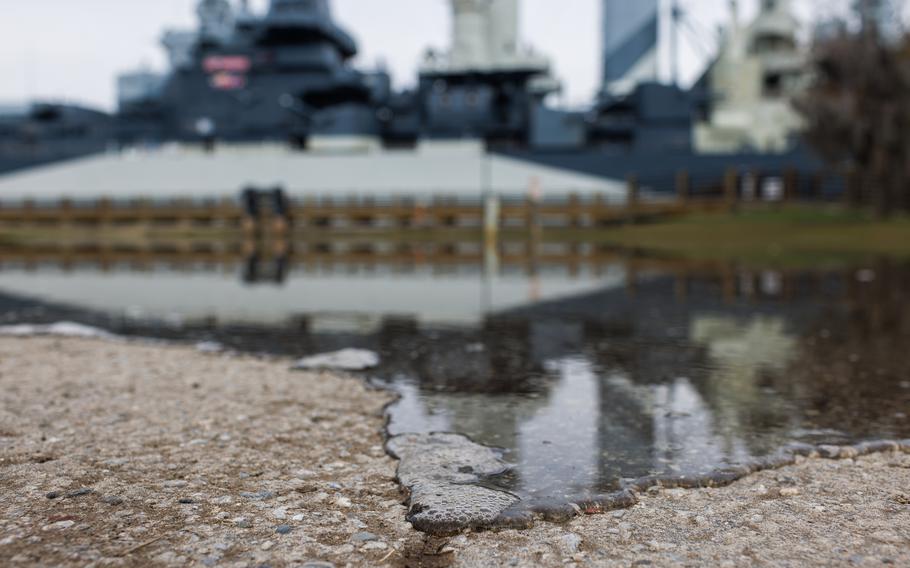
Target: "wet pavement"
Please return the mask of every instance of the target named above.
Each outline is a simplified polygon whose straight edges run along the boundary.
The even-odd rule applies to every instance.
[[[6,266],[0,274],[0,311],[5,322],[75,320],[130,335],[219,342],[229,348],[302,357],[354,346],[378,352],[382,363],[365,377],[398,393],[401,399],[389,407],[389,434],[455,432],[495,449],[512,468],[479,480],[485,488],[509,491],[525,503],[578,501],[618,490],[632,479],[656,475],[695,476],[747,463],[793,443],[838,444],[910,437],[910,355],[910,266],[884,260],[857,266],[818,271],[744,268],[735,264],[687,269],[634,271],[627,262],[596,271],[499,274],[489,279],[480,267],[453,273],[392,274],[372,272],[344,288],[332,289],[333,278],[311,278],[305,285],[318,288],[322,307],[364,305],[364,291],[369,289],[369,309],[354,312],[319,308],[277,286],[264,287],[238,283],[225,302],[249,301],[242,321],[229,321],[215,294],[204,299],[212,314],[171,309],[167,297],[154,297],[156,278],[166,279],[170,295],[182,279],[195,286],[214,275],[205,267],[174,272],[164,268],[138,279],[130,272]],[[109,309],[80,293],[100,281],[118,291]],[[425,299],[413,292],[438,283],[460,300],[439,308],[446,295],[427,294]],[[253,307],[269,306],[258,321]],[[284,302],[287,318],[274,317]]]

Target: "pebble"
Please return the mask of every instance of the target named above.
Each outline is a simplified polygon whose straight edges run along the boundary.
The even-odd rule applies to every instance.
[[[304,520],[305,519],[305,515],[303,514],[297,514],[292,517],[292,520],[296,522],[300,522]]]
[[[800,495],[800,490],[795,487],[784,487],[780,489],[780,496],[785,497],[792,497]]]
[[[275,519],[279,520],[283,520],[287,519],[287,508],[277,508],[272,510],[271,514]]]
[[[106,496],[102,498],[102,502],[106,504],[114,506],[115,505],[119,505],[123,503],[123,499],[118,496]]]
[[[873,540],[883,543],[888,544],[899,544],[902,540],[900,536],[894,533],[883,531],[877,531],[870,535]]]
[[[269,541],[265,541],[267,542],[262,543],[261,548],[262,550],[267,551],[274,547],[275,542]]]
[[[560,540],[561,546],[564,552],[568,553],[570,555],[577,553],[578,549],[582,542],[582,540],[580,536],[574,533],[569,533],[562,536]]]
[[[236,526],[240,528],[249,528],[252,526],[249,520],[243,517],[238,517],[232,520]]]
[[[339,497],[334,500],[334,505],[345,508],[349,508],[353,505],[350,499],[346,497]]]
[[[185,480],[171,480],[163,483],[163,486],[167,488],[179,488],[187,486],[188,482]]]
[[[223,351],[224,347],[221,343],[213,341],[203,341],[196,344],[196,348],[199,352],[206,353],[217,353]]]
[[[61,493],[57,491],[53,491],[48,493],[44,496],[48,499],[52,499],[51,500],[59,498],[61,495]]]
[[[376,541],[366,543],[363,547],[362,546],[363,550],[385,550],[389,546],[382,542]]]
[[[182,498],[178,500],[179,505],[180,504],[194,504],[195,502],[193,499],[189,498]]]
[[[368,532],[359,532],[354,534],[350,539],[354,542],[364,542],[375,541],[379,539],[375,534]]]
[[[342,485],[336,482],[331,482],[327,484],[329,488],[335,490],[339,490],[344,489]]]
[[[335,568],[335,565],[329,562],[315,561],[311,561],[303,564],[301,568]]]
[[[291,526],[287,525],[279,525],[276,529],[276,533],[281,534],[288,534],[293,530]]]
[[[57,530],[62,530],[67,529],[75,525],[75,521],[71,520],[62,520],[43,527],[42,531]]]
[[[84,496],[93,493],[92,489],[85,488],[75,490],[67,493],[66,496],[68,498],[74,498]]]
[[[817,447],[817,450],[823,458],[834,459],[841,457],[841,447],[837,446],[829,445],[822,445]]]
[[[676,545],[672,543],[655,541],[656,540],[648,541],[647,545],[650,550],[656,552],[657,552],[675,549]]]
[[[253,500],[267,500],[275,497],[275,493],[268,491],[264,490],[257,492],[241,492],[240,495],[242,497]]]

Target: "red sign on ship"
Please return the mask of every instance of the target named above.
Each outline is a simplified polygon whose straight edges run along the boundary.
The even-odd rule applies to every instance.
[[[203,61],[203,69],[208,73],[226,72],[231,73],[246,73],[251,69],[252,65],[250,58],[246,56],[208,56]]]

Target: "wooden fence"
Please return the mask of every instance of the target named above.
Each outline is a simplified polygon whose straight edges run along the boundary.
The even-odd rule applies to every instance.
[[[695,179],[684,171],[677,175],[671,189],[641,183],[637,176],[628,177],[624,197],[612,200],[605,194],[586,195],[570,194],[556,198],[493,195],[468,197],[436,196],[430,198],[400,197],[379,198],[338,196],[291,199],[279,188],[265,190],[250,188],[241,192],[238,198],[203,200],[182,198],[166,200],[101,198],[97,200],[38,202],[32,200],[0,202],[0,228],[63,228],[106,229],[132,227],[200,233],[213,229],[240,233],[246,238],[265,237],[287,239],[294,233],[405,231],[415,229],[482,229],[486,240],[497,239],[501,232],[518,230],[533,233],[552,228],[568,229],[599,228],[696,212],[734,209],[742,200],[759,201],[767,199],[765,181],[773,179],[777,195],[772,199],[779,202],[805,197],[805,179],[800,180],[796,171],[786,171],[772,177],[754,171],[744,175],[732,169],[720,180]]]

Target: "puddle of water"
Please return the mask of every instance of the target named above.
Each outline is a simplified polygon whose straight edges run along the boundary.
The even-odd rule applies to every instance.
[[[457,432],[500,450],[513,469],[483,480],[483,486],[509,491],[528,503],[545,500],[576,501],[619,489],[627,479],[664,474],[701,474],[766,456],[790,442],[849,444],[860,440],[910,437],[910,356],[910,266],[884,263],[828,272],[742,270],[730,265],[711,269],[635,272],[620,264],[596,271],[513,273],[486,279],[480,267],[459,272],[370,273],[291,273],[284,287],[249,287],[204,266],[185,273],[162,269],[149,275],[114,271],[6,268],[0,275],[0,289],[9,295],[0,301],[6,320],[71,319],[104,325],[122,333],[217,340],[234,348],[277,352],[297,357],[352,346],[380,352],[383,362],[369,377],[401,394],[390,408],[389,434]],[[241,323],[224,324],[242,311]],[[150,325],[151,315],[165,322]]]

